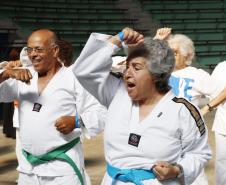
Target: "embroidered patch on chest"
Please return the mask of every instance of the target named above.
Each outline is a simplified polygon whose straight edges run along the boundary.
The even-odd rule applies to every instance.
[[[128,144],[132,145],[133,146],[138,147],[140,140],[141,136],[133,133],[130,133],[129,140],[128,139]]]
[[[34,105],[32,111],[40,112],[42,105],[38,103],[34,103]]]

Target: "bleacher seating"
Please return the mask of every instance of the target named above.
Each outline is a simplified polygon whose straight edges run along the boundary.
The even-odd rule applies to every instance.
[[[6,18],[13,23],[13,26],[0,27],[0,33],[6,32],[19,35],[13,43],[8,43],[12,46],[21,46],[25,45],[27,36],[34,30],[41,28],[48,28],[53,30],[57,33],[59,37],[71,42],[75,49],[77,57],[83,47],[91,32],[99,32],[111,34],[115,34],[121,29],[126,26],[134,28],[144,33],[151,29],[150,26],[143,24],[141,29],[141,22],[139,16],[131,16],[127,7],[123,6],[117,6],[124,0],[34,0],[10,0],[10,1],[0,1],[0,17]],[[200,1],[194,0],[135,0],[131,0],[136,7],[140,7],[150,16],[150,20],[160,27],[173,27],[173,33],[183,33],[192,38],[195,43],[196,51],[196,58],[198,63],[203,67],[213,66],[218,62],[225,59],[226,48],[225,44],[226,34],[226,0],[204,0]]]
[[[195,42],[196,52],[196,59],[199,64],[203,67],[212,67],[221,61],[226,59],[226,42],[225,44],[226,37],[225,33],[226,29],[226,0],[204,0],[200,1],[192,0],[151,0],[153,1],[145,0],[138,0],[144,11],[147,11],[153,19],[159,23],[160,27],[169,27],[173,28],[173,33],[180,33],[188,35]]]
[[[31,31],[42,28],[46,28],[51,29],[57,33],[59,37],[71,42],[75,48],[76,54],[77,57],[89,36],[91,32],[99,32],[111,34],[117,34],[118,31],[127,26],[135,28],[138,18],[130,18],[127,13],[127,9],[123,8],[117,8],[115,5],[116,1],[110,0],[72,0],[47,0],[43,1],[37,0],[12,0],[10,1],[0,1],[0,17],[5,17],[11,20],[17,27],[21,36],[22,33],[22,39],[19,41],[18,39],[16,45],[20,44],[22,46],[26,44],[26,39],[31,32]],[[13,42],[11,46],[15,45]]]

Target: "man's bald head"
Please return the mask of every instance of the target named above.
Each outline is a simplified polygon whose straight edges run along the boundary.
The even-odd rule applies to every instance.
[[[55,33],[53,31],[46,29],[39,29],[41,30],[34,31],[30,36],[28,39],[27,47],[27,51],[29,58],[31,61],[35,70],[40,74],[47,74],[49,70],[50,71],[54,70],[59,67],[58,57],[59,49],[56,42],[57,40]]]
[[[44,43],[49,45],[56,44],[57,39],[56,35],[53,31],[46,29],[39,29],[41,30],[37,30],[33,32],[32,33],[29,37],[28,40],[28,44],[31,39],[33,40],[37,40],[38,41],[42,40],[43,43],[44,41]]]

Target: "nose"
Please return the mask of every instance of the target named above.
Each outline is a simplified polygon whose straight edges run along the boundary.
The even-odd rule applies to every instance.
[[[33,49],[29,54],[28,56],[31,58],[38,56],[37,55],[37,53],[35,49]]]

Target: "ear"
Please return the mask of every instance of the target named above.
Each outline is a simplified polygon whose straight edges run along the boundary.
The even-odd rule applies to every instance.
[[[192,60],[194,56],[194,54],[192,53],[188,53],[188,55],[186,57],[186,61],[192,61]]]
[[[59,54],[59,46],[55,45],[53,49],[53,56],[56,58],[58,58]]]

